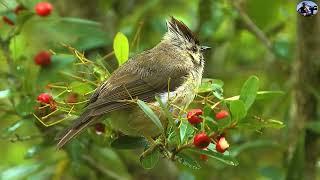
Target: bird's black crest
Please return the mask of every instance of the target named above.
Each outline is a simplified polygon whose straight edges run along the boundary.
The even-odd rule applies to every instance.
[[[178,20],[173,17],[171,17],[171,20],[167,22],[168,28],[168,30],[183,37],[189,41],[199,45],[199,41],[197,37],[183,22]]]

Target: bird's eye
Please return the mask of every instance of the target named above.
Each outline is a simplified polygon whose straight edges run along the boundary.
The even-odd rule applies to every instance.
[[[195,46],[194,46],[190,49],[194,52],[196,52],[197,51],[197,47]]]

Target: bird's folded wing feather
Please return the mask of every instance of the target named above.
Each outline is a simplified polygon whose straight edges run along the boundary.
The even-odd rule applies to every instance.
[[[79,118],[74,121],[70,128],[67,129],[58,137],[59,141],[57,147],[60,148],[72,138],[81,132],[85,128],[97,120],[101,115],[120,109],[129,108],[133,104],[124,100],[139,99],[147,102],[151,102],[155,100],[155,96],[161,93],[174,90],[182,84],[185,80],[185,78],[188,74],[187,68],[178,68],[170,65],[171,60],[169,56],[164,55],[160,56],[156,54],[149,56],[151,54],[146,53],[139,56],[139,55],[133,60],[123,65],[128,67],[122,67],[117,70],[104,84],[100,86],[92,96],[86,109]],[[150,58],[154,58],[158,61],[155,66],[150,65]],[[167,58],[163,60],[157,58]],[[131,62],[135,60],[135,63]]]
[[[154,101],[156,95],[169,91],[173,91],[182,84],[185,80],[185,78],[188,74],[188,72],[182,68],[166,67],[166,72],[166,73],[160,71],[164,68],[157,66],[153,69],[147,66],[149,69],[142,69],[144,68],[139,66],[140,72],[125,71],[121,71],[117,72],[103,85],[98,89],[96,94],[95,101],[93,101],[87,106],[87,110],[91,110],[92,116],[96,116],[109,112],[109,108],[114,107],[113,111],[118,108],[114,106],[117,104],[119,109],[130,106],[127,102],[119,102],[125,100],[138,99],[150,102]],[[165,64],[165,66],[169,66],[171,65]]]

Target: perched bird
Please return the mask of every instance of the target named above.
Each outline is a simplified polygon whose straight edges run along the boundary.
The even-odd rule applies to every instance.
[[[159,117],[162,123],[165,124],[167,120],[161,112],[159,105],[154,97],[159,96],[164,105],[169,102],[179,107],[184,108],[188,106],[193,100],[196,94],[195,90],[200,85],[204,67],[204,59],[203,54],[204,50],[209,49],[209,47],[200,45],[199,41],[192,31],[182,22],[172,17],[167,23],[167,31],[160,43],[153,48],[145,51],[131,58],[124,64],[117,69],[95,92],[90,99],[88,105],[82,114],[72,123],[71,127],[65,130],[59,138],[58,147],[59,149],[87,127],[92,124],[106,117],[110,120],[113,127],[127,135],[136,136],[154,137],[160,134],[160,130],[157,127],[131,99],[139,99],[149,103],[152,108]]]

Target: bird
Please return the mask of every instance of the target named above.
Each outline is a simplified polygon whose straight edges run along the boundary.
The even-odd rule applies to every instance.
[[[67,143],[86,128],[101,120],[110,120],[111,127],[126,135],[133,136],[155,137],[161,133],[160,129],[152,122],[133,100],[138,99],[147,103],[158,116],[162,124],[166,124],[168,120],[161,110],[159,102],[157,102],[155,97],[159,97],[162,103],[166,104],[170,103],[176,105],[171,108],[171,112],[177,112],[179,108],[187,108],[195,97],[197,89],[201,83],[205,63],[204,56],[204,52],[211,47],[201,45],[196,35],[181,21],[173,17],[166,21],[167,30],[162,39],[157,45],[134,56],[112,73],[110,77],[98,87],[90,98],[82,114],[72,122],[71,126],[64,130],[58,137],[57,149],[60,149]]]

